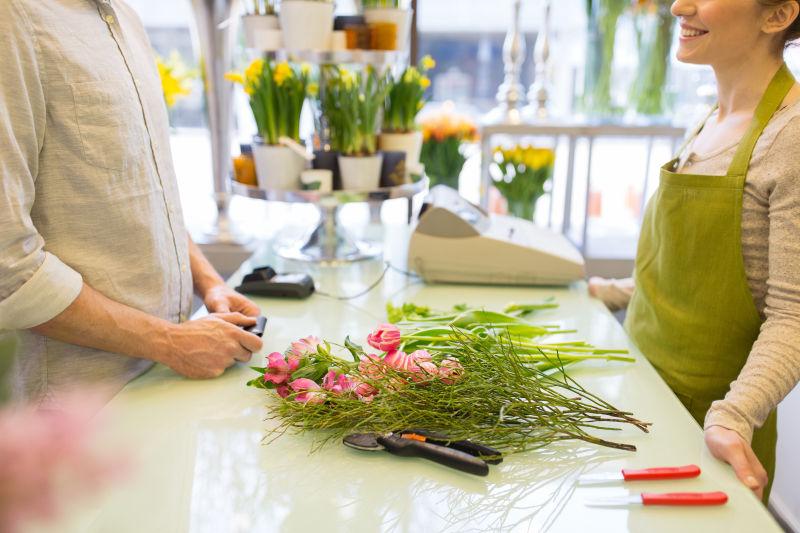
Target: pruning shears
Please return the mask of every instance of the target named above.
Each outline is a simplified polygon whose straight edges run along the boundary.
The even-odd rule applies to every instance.
[[[502,454],[498,450],[466,440],[450,440],[444,435],[424,430],[404,430],[406,431],[383,433],[361,433],[348,435],[342,440],[345,445],[355,449],[366,451],[380,451],[384,450],[395,455],[406,457],[421,457],[458,470],[475,475],[484,476],[488,475],[489,469],[488,465],[502,463]]]

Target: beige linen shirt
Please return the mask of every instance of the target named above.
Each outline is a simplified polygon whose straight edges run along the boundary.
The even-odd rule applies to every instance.
[[[20,345],[13,380],[15,397],[56,401],[60,392],[87,384],[102,384],[116,390],[151,366],[152,362],[62,343],[36,334],[28,330],[60,314],[78,295],[84,282],[116,301],[173,322],[185,320],[190,311],[192,283],[189,265],[188,236],[184,227],[170,151],[167,116],[158,74],[147,36],[136,14],[120,0],[1,0],[0,5],[0,330],[19,330]]]

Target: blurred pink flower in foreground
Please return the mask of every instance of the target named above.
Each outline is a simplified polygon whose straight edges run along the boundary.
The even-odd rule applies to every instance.
[[[85,400],[69,403],[70,407],[63,410],[38,410],[31,407],[7,408],[0,410],[0,505],[0,532],[15,532],[30,521],[44,521],[56,519],[67,504],[99,490],[114,478],[118,478],[127,467],[126,461],[111,457],[107,451],[101,454],[93,445],[97,432],[92,416],[99,407]]]

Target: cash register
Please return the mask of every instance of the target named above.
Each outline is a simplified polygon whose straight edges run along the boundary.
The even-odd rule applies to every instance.
[[[538,226],[530,221],[508,216],[489,214],[477,206],[467,201],[451,188],[441,185],[433,188],[424,202],[409,244],[408,265],[427,282],[439,282],[473,284],[530,285],[565,285],[585,277],[585,263],[580,253],[564,235]]]

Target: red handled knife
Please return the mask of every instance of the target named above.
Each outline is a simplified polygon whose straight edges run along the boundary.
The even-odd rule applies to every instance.
[[[644,493],[627,496],[612,497],[587,500],[585,503],[590,506],[624,506],[632,504],[667,506],[713,506],[725,504],[728,500],[727,494],[723,492],[718,491],[716,492],[690,492],[668,493]]]
[[[700,468],[696,465],[688,465],[677,467],[661,467],[641,469],[623,469],[619,472],[582,475],[578,479],[579,484],[597,484],[618,481],[635,481],[676,479],[693,478],[699,476],[701,472]]]

